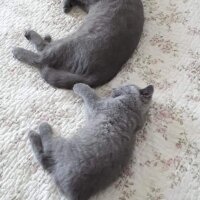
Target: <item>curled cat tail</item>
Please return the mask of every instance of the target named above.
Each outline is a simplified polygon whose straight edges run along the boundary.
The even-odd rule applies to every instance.
[[[41,73],[44,80],[51,85],[58,88],[68,89],[72,89],[73,85],[77,83],[84,83],[94,87],[99,85],[97,81],[91,76],[75,74],[70,72],[65,72],[67,71],[53,69],[53,68],[46,67],[42,69],[41,68]]]

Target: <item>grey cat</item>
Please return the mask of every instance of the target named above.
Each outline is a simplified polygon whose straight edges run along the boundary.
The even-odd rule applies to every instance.
[[[25,37],[33,43],[38,51],[37,53],[20,48],[14,48],[13,53],[15,58],[23,62],[37,67],[40,71],[43,78],[50,84],[55,87],[62,88],[71,89],[75,83],[85,83],[93,87],[96,87],[104,84],[111,80],[119,71],[123,65],[130,57],[137,46],[140,39],[143,28],[144,19],[143,12],[143,6],[141,0],[64,0],[64,11],[68,13],[72,6],[77,5],[79,6],[88,13],[84,22],[76,32],[65,38],[51,42],[51,37],[47,36],[43,38],[37,33],[31,30],[30,30],[25,33]]]
[[[39,127],[40,134],[30,130],[29,137],[35,156],[43,167],[46,170],[51,174],[54,179],[56,184],[62,193],[71,200],[87,200],[94,195],[108,186],[120,176],[123,168],[127,165],[133,150],[134,141],[137,130],[141,129],[145,121],[146,116],[148,112],[154,90],[152,85],[140,90],[136,85],[123,86],[113,91],[111,97],[101,98],[95,94],[93,89],[87,85],[80,83],[72,87],[75,93],[82,97],[86,108],[87,120],[85,126],[75,135],[68,139],[52,136],[53,132],[49,124],[43,122]]]

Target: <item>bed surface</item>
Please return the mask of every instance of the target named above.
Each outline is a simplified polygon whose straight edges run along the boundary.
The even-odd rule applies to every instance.
[[[112,199],[119,200],[196,200],[200,199],[200,0],[161,0],[144,0],[145,20],[144,32],[138,49],[117,76],[111,82],[96,90],[101,96],[109,94],[112,88],[125,84],[133,83],[142,87],[152,83],[155,87],[155,93],[148,121],[143,130],[138,133],[136,145],[131,164],[124,171],[123,176],[104,192],[93,198],[99,200],[108,200]],[[41,121],[48,121],[54,128],[56,134],[66,137],[76,133],[78,128],[84,124],[84,111],[82,101],[71,91],[54,89],[42,80],[37,70],[19,62],[12,57],[12,47],[17,46],[33,49],[32,45],[27,42],[23,35],[24,30],[30,28],[44,35],[50,33],[55,40],[73,32],[81,24],[85,14],[77,8],[67,15],[62,12],[60,1],[56,0],[21,0],[13,1],[1,0],[0,7],[0,138],[0,200],[65,200],[59,193],[52,180],[42,169],[34,159],[27,136],[28,130],[37,126]]]

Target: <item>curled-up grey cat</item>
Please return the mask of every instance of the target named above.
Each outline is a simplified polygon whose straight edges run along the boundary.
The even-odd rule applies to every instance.
[[[68,12],[73,5],[78,5],[88,13],[83,23],[76,32],[63,39],[52,41],[50,36],[42,37],[34,31],[30,30],[25,32],[25,37],[36,46],[37,53],[21,48],[14,48],[13,53],[15,58],[23,62],[37,67],[45,81],[55,87],[62,88],[71,89],[75,83],[84,83],[94,87],[96,87],[104,84],[111,80],[119,71],[125,62],[129,59],[136,48],[139,42],[143,28],[144,19],[143,10],[143,6],[141,0],[64,0],[64,11]]]
[[[87,119],[84,127],[79,130],[78,134],[74,135],[70,138],[65,139],[60,137],[53,137],[53,133],[50,125],[45,122],[39,126],[39,133],[32,131],[28,134],[35,155],[38,160],[45,170],[49,172],[54,179],[56,184],[62,193],[70,200],[87,200],[92,196],[104,189],[119,177],[123,168],[127,165],[132,153],[136,132],[141,129],[145,121],[146,116],[148,112],[154,89],[151,85],[143,89],[140,89],[134,85],[123,86],[113,91],[111,97],[101,98],[95,94],[93,89],[87,85],[80,83],[74,86],[73,91],[83,99],[86,110]]]

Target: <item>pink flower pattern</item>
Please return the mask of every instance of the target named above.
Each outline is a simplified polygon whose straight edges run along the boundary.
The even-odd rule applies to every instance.
[[[120,196],[115,199],[126,200],[155,200],[188,199],[195,200],[199,198],[193,196],[192,183],[200,181],[200,140],[197,139],[200,133],[200,53],[199,45],[200,43],[200,22],[197,26],[193,21],[197,20],[197,15],[193,15],[197,10],[196,6],[200,6],[200,3],[196,1],[194,6],[190,0],[178,1],[166,0],[162,2],[157,0],[144,1],[146,21],[143,36],[137,52],[122,71],[119,78],[122,83],[134,81],[134,77],[139,82],[146,84],[154,84],[155,88],[155,95],[149,118],[143,130],[138,133],[136,140],[136,145],[132,163],[129,167],[128,173],[124,172],[119,181],[115,184],[115,188],[120,191]],[[187,178],[192,180],[189,186],[185,180],[185,176],[190,173]],[[191,196],[185,199],[186,192]]]

